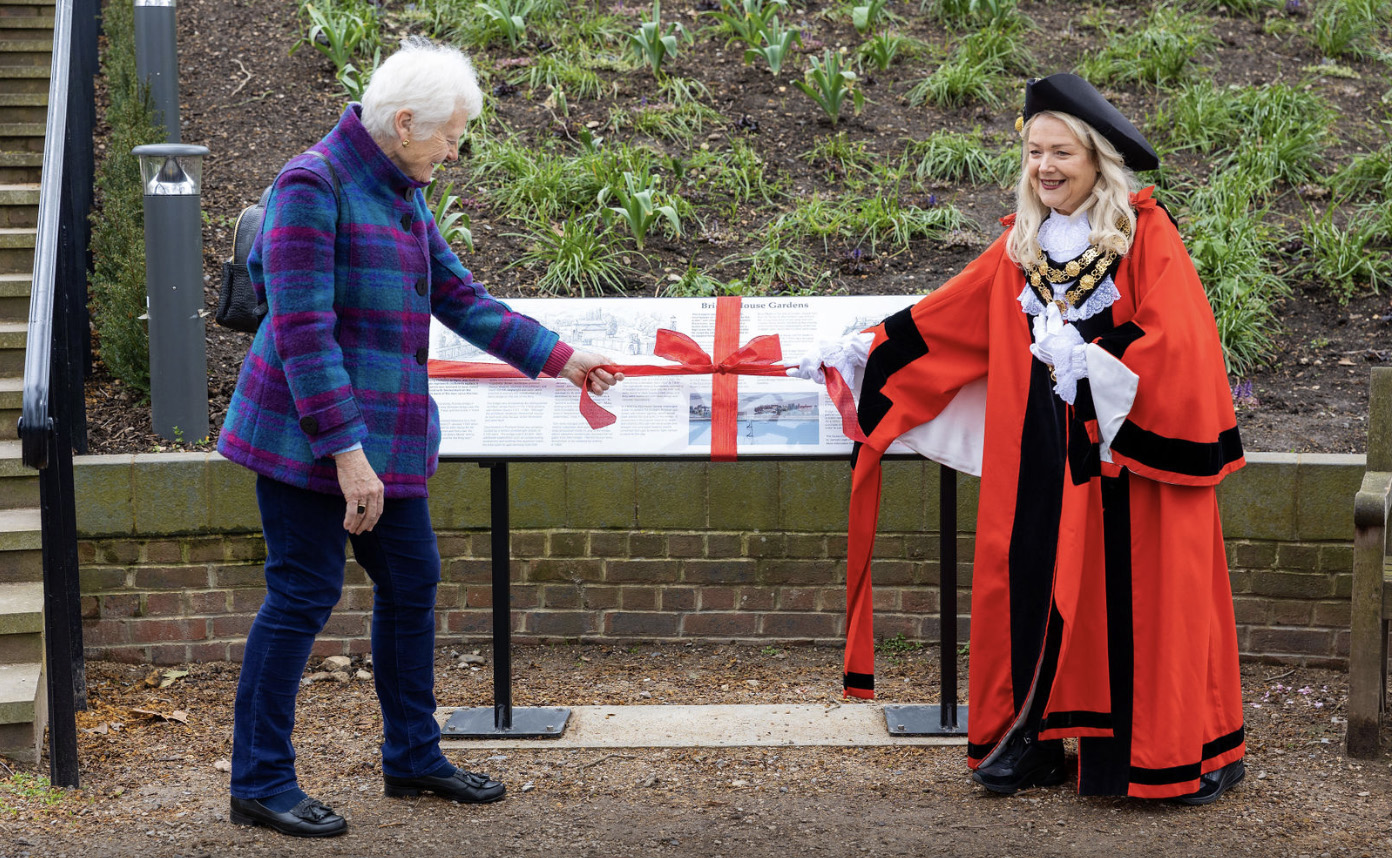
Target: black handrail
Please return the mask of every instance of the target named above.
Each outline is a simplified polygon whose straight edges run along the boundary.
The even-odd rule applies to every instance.
[[[56,5],[50,87],[26,347],[22,411],[19,428],[24,465],[40,470],[44,608],[51,782],[60,786],[78,786],[75,712],[86,705],[72,471],[74,430],[83,435],[82,377],[85,360],[86,322],[87,219],[92,189],[93,78],[95,74],[99,0],[58,0]]]

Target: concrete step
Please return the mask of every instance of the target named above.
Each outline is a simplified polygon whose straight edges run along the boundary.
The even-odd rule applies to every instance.
[[[28,101],[39,100],[40,104],[25,103],[13,104],[7,104],[4,97],[0,97],[0,124],[32,124],[47,123],[47,95],[17,93],[8,97],[12,100]]]
[[[29,66],[38,66],[50,68],[52,60],[52,36],[47,39],[31,38],[10,38],[0,39],[0,65]]]
[[[40,190],[40,185],[24,183],[8,184],[0,183],[0,227],[21,228],[36,228]]]
[[[41,181],[43,152],[39,151],[0,151],[0,182],[37,184]]]
[[[17,664],[41,662],[43,658],[42,651],[43,616],[43,586],[41,582],[0,584],[0,664]]]
[[[0,150],[8,152],[33,152],[42,153],[46,128],[45,122],[32,121],[30,122],[6,122],[0,123]]]
[[[35,476],[36,472],[24,467],[19,474],[8,473],[9,455],[8,444],[18,444],[18,422],[22,413],[23,377],[0,378],[0,509],[38,504],[36,493],[31,500],[27,491],[21,492],[18,485],[12,482],[15,478]],[[15,447],[14,458],[19,462],[20,454]],[[37,481],[33,488],[37,492]]]
[[[0,665],[0,754],[24,762],[38,762],[46,719],[46,697],[41,663]]]
[[[38,506],[30,508],[0,510],[0,551],[23,551],[41,549],[41,515]],[[32,580],[41,580],[42,575],[39,569],[39,575]]]
[[[27,323],[29,310],[32,281],[32,274],[15,273],[11,274],[0,274],[0,323],[22,322]],[[0,423],[0,437],[4,436],[4,426]]]
[[[0,323],[0,377],[22,377],[24,369],[24,353],[27,343],[28,323]]]
[[[32,273],[34,260],[34,250],[37,230],[30,228],[0,227],[0,273],[17,274]],[[14,374],[0,366],[0,376]]]
[[[38,472],[24,465],[21,456],[21,442],[15,439],[0,441],[0,510],[32,508],[39,508],[40,501]],[[21,382],[17,384],[11,379],[0,380],[0,386],[15,387],[14,391],[0,390],[0,404],[7,413],[6,417],[17,424],[22,401]],[[6,435],[7,440],[17,434],[17,429],[11,429]],[[22,574],[17,580],[27,580]]]

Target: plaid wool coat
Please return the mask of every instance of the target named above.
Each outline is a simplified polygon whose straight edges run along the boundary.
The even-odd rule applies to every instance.
[[[429,393],[426,366],[431,314],[453,331],[531,377],[556,374],[573,351],[536,320],[514,312],[478,285],[440,235],[419,183],[400,172],[360,123],[361,106],[353,103],[328,135],[312,147],[333,165],[332,174],[324,159],[305,153],[290,160],[277,178],[262,227],[248,260],[251,279],[270,307],[244,362],[218,442],[218,452],[258,473],[294,486],[337,495],[340,491],[333,455],[360,443],[390,497],[426,497],[426,480],[437,468],[440,433],[438,410]]]

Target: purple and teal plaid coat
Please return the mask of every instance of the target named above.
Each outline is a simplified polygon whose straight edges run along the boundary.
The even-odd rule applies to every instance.
[[[260,235],[247,259],[252,280],[270,307],[245,359],[218,443],[220,454],[274,480],[333,495],[341,492],[332,455],[360,443],[390,497],[422,497],[437,465],[440,434],[438,411],[428,392],[426,367],[431,314],[462,337],[532,377],[556,374],[573,351],[535,319],[513,312],[476,283],[440,235],[422,192],[423,184],[404,175],[367,133],[357,104],[350,105],[335,128],[314,147],[332,163],[341,189],[336,197],[332,175],[323,159],[306,153],[291,160],[277,178]]]

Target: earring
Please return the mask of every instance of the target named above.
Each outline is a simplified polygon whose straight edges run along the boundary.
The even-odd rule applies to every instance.
[[[402,142],[402,147],[404,148],[409,146],[409,139],[403,139]]]

